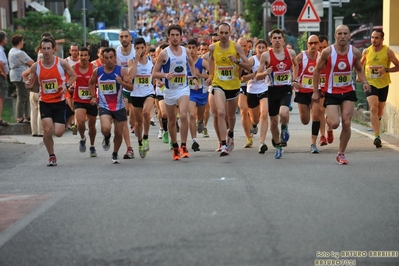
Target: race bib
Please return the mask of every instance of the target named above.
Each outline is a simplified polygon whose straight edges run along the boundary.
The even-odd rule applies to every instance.
[[[146,86],[150,85],[151,80],[151,76],[149,75],[136,75],[135,80],[135,84],[140,85],[148,85]]]
[[[117,93],[116,82],[117,81],[111,80],[107,80],[105,81],[99,81],[99,88],[103,94],[104,95],[110,95],[115,94]]]
[[[333,86],[336,87],[342,87],[347,86],[352,84],[351,76],[351,72],[341,72],[339,73],[333,73]]]
[[[287,70],[288,71],[282,71],[274,72],[274,79],[273,81],[275,86],[282,85],[291,85],[291,71]]]
[[[175,74],[173,78],[170,80],[171,84],[173,87],[182,86],[186,84],[186,75],[184,74]]]
[[[379,69],[383,68],[383,66],[370,66],[369,68],[370,78],[379,78],[381,77],[378,72]]]
[[[189,77],[188,82],[190,89],[195,89],[195,83],[193,78]],[[202,88],[201,78],[198,78],[198,87],[199,89]]]
[[[302,78],[302,85],[301,83],[302,88],[308,89],[312,89],[313,87],[313,76],[311,75],[303,75]]]
[[[324,87],[326,82],[326,75],[325,74],[321,74],[320,77],[320,87]]]
[[[220,66],[219,68],[218,66],[217,72],[219,80],[233,80],[235,78],[234,71],[234,67],[232,66]]]
[[[91,95],[89,90],[88,87],[81,87],[81,85],[78,89],[78,94],[79,98],[83,100],[87,100],[91,98],[90,97]]]
[[[57,79],[46,79],[48,80],[43,80],[41,83],[44,94],[53,94],[58,92],[58,84]]]

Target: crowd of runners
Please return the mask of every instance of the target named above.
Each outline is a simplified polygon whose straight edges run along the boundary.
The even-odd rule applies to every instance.
[[[232,26],[222,21],[211,36],[210,43],[191,39],[183,43],[184,30],[181,25],[173,24],[166,29],[168,41],[152,50],[143,37],[133,40],[128,30],[121,30],[119,34],[120,46],[116,48],[101,47],[98,52],[99,59],[90,62],[89,50],[84,47],[70,46],[71,56],[64,60],[54,55],[56,44],[51,35],[44,35],[40,43],[40,59],[22,74],[27,88],[33,88],[37,84],[40,90],[40,112],[43,129],[43,140],[49,155],[48,166],[58,165],[54,150],[53,134],[60,138],[70,123],[74,124],[71,129],[79,135],[79,152],[86,152],[87,141],[85,133],[87,123],[90,156],[97,156],[95,145],[97,116],[101,123],[102,147],[106,152],[112,147],[112,163],[119,163],[119,151],[123,141],[127,148],[124,159],[134,159],[130,133],[134,133],[137,139],[139,156],[144,159],[150,150],[149,132],[154,109],[158,119],[159,129],[158,138],[169,145],[173,160],[190,157],[190,149],[195,152],[200,151],[199,134],[209,138],[209,115],[213,114],[213,126],[217,137],[216,151],[222,156],[227,156],[234,150],[234,130],[236,126],[236,110],[240,110],[241,122],[246,138],[245,149],[254,146],[254,136],[259,135],[258,153],[263,154],[269,149],[265,141],[270,127],[270,141],[274,148],[274,159],[280,159],[290,137],[289,126],[291,98],[297,103],[301,122],[306,125],[311,121],[309,146],[310,153],[317,154],[320,146],[331,144],[334,140],[333,130],[342,125],[336,159],[338,164],[348,164],[345,153],[351,134],[351,122],[356,96],[352,71],[356,71],[356,78],[367,94],[371,110],[371,123],[375,136],[374,145],[378,148],[382,146],[379,131],[379,121],[382,116],[390,82],[389,73],[399,71],[399,62],[392,51],[383,44],[384,32],[376,29],[371,36],[372,45],[362,53],[349,44],[350,31],[346,25],[338,26],[335,31],[336,43],[329,45],[326,36],[309,35],[306,50],[296,55],[295,51],[286,47],[283,30],[277,29],[271,30],[269,40],[240,38],[232,41]],[[68,123],[65,114],[67,108],[74,115]]]

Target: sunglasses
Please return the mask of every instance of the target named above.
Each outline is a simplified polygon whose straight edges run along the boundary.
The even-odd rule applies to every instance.
[[[308,42],[309,45],[316,45],[320,43],[317,41],[315,42]]]

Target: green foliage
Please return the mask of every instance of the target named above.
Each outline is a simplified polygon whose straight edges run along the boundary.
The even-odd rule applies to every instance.
[[[64,48],[64,54],[66,55],[69,49],[70,44],[75,43],[81,46],[83,42],[83,29],[80,25],[72,23],[68,23],[65,21],[63,16],[55,15],[50,12],[43,13],[37,12],[27,12],[25,17],[14,21],[16,26],[22,28],[9,33],[9,37],[15,34],[20,34],[24,36],[24,49],[32,59],[36,59],[35,47],[39,45],[42,32],[51,32],[55,39],[65,39]],[[91,35],[87,37],[87,42],[96,43],[99,41],[97,37]]]
[[[94,18],[95,22],[105,22],[106,28],[122,28],[122,22],[127,16],[128,8],[126,2],[123,0],[90,0],[94,8],[94,11],[87,11],[86,17],[89,18],[89,17]],[[74,20],[81,20],[82,15],[82,11],[75,11],[74,7],[77,0],[70,0],[69,3],[69,8],[71,11],[71,15]]]
[[[262,5],[264,2],[264,0],[246,0],[245,3],[245,7],[247,11],[245,14],[245,20],[250,22],[250,26],[251,36],[257,37],[259,38],[263,38],[263,9]]]
[[[303,32],[297,39],[297,43],[299,51],[303,51],[307,49],[307,42],[308,36],[308,32]]]

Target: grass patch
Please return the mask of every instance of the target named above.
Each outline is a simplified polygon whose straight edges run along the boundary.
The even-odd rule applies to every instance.
[[[9,123],[15,123],[16,121],[13,114],[13,110],[11,106],[3,106],[2,119],[8,122]]]
[[[353,122],[357,124],[359,124],[366,127],[371,127],[370,123],[368,122],[363,122],[356,119],[352,119],[352,123]]]

